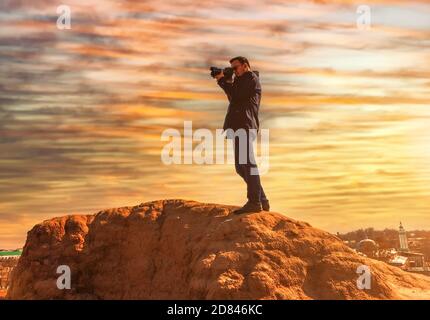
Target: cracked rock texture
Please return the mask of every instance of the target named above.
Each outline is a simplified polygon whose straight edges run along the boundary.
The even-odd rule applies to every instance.
[[[391,299],[430,298],[430,277],[408,273],[384,263],[358,255],[334,235],[312,227],[307,223],[294,220],[274,211],[240,215],[235,215],[230,212],[237,207],[218,204],[211,204],[182,200],[160,200],[141,204],[137,206],[116,208],[101,211],[94,215],[73,215],[50,219],[38,224],[29,232],[22,256],[12,274],[12,283],[7,295],[7,299]],[[68,265],[71,270],[71,290],[58,290],[56,283],[58,276],[57,267],[61,265]],[[357,286],[357,268],[361,265],[367,265],[371,271],[371,289],[360,290]]]

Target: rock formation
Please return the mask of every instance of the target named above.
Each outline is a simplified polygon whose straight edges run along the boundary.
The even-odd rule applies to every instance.
[[[307,223],[294,220],[276,212],[265,212],[241,215],[235,215],[230,212],[237,207],[215,204],[210,204],[181,200],[161,200],[141,204],[137,206],[103,210],[94,215],[72,215],[51,219],[38,224],[29,232],[23,253],[12,275],[12,283],[7,295],[8,299],[383,299],[430,298],[430,277],[405,272],[382,262],[361,256],[348,247],[336,236],[312,227]],[[57,267],[61,265],[68,265],[71,271],[71,289],[58,290],[56,283],[58,276]],[[371,289],[361,289],[357,288],[357,268],[361,265],[369,266],[371,273]]]

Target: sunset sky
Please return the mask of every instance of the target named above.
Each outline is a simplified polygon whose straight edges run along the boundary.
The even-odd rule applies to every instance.
[[[381,0],[368,2],[348,0],[290,1],[273,0],[263,1],[208,1],[56,0],[0,0],[0,248],[14,248],[24,245],[27,232],[33,225],[51,217],[79,213],[94,213],[106,208],[133,205],[152,200],[172,198],[240,205],[246,201],[246,187],[231,164],[197,165],[164,165],[159,157],[162,149],[161,133],[168,128],[182,129],[184,121],[193,121],[193,128],[221,128],[226,110],[226,97],[208,73],[209,66],[227,66],[229,58],[239,55],[248,56],[252,68],[259,71],[263,94],[260,111],[261,127],[270,129],[270,170],[261,179],[274,210],[331,232],[343,232],[363,227],[396,228],[401,220],[406,229],[430,229],[430,4],[428,0],[416,1]],[[68,4],[72,11],[72,30],[57,30],[57,6]],[[372,26],[369,31],[356,28],[357,6],[370,5]]]

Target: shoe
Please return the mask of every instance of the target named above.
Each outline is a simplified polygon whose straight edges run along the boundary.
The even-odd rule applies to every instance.
[[[270,211],[270,207],[269,200],[263,200],[262,202],[261,200],[262,208],[265,211]]]
[[[232,212],[235,214],[241,214],[255,212],[260,212],[262,211],[262,207],[261,202],[254,202],[248,201],[243,207]]]

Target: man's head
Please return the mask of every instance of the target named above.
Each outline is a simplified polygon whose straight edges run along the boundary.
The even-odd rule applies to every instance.
[[[233,68],[235,75],[236,76],[240,76],[244,74],[246,72],[250,70],[250,65],[248,59],[242,56],[237,56],[239,57],[235,57],[230,60],[231,66]]]

